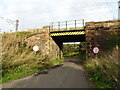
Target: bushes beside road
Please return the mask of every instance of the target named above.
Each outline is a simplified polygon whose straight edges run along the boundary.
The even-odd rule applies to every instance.
[[[95,86],[93,87],[102,88],[119,88],[120,86],[120,79],[119,74],[120,70],[118,60],[118,50],[115,49],[115,48],[111,51],[113,52],[106,52],[106,53],[104,52],[101,57],[96,60],[97,59],[90,59],[86,61],[85,62],[84,66],[87,72],[87,74],[89,78],[94,84]]]

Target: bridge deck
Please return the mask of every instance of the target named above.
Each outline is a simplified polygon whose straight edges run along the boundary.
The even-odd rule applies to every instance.
[[[59,36],[72,35],[84,35],[85,34],[85,30],[83,29],[79,30],[72,30],[62,31],[58,31],[50,32],[50,35],[53,36]]]

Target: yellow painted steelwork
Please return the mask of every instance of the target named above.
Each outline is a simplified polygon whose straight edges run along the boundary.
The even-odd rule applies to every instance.
[[[60,32],[56,33],[52,33],[49,35],[53,36],[57,36],[70,35],[81,35],[85,34],[85,31],[79,31],[77,32],[66,32],[58,33]]]

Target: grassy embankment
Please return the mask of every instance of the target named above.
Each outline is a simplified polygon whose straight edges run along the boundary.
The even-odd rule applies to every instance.
[[[120,86],[120,78],[119,73],[120,71],[118,57],[118,48],[117,50],[116,46],[118,39],[117,34],[112,34],[114,35],[110,35],[107,41],[103,42],[105,47],[107,48],[101,48],[104,50],[100,52],[98,56],[100,57],[96,60],[95,58],[91,59],[85,61],[84,66],[87,72],[87,75],[92,82],[93,83],[93,87],[98,88],[119,88]],[[102,36],[101,38],[103,38]]]
[[[104,53],[101,57],[96,60],[97,59],[92,59],[85,61],[85,62],[84,66],[87,72],[87,74],[89,78],[93,83],[94,87],[99,88],[118,88],[118,85],[120,85],[120,81],[118,80],[120,80],[119,73],[120,72],[118,68],[119,67],[118,60],[118,51],[117,53],[116,49],[112,49],[114,50],[112,52],[108,52]]]
[[[35,72],[50,68],[52,66],[60,63],[64,61],[63,60],[59,60],[53,61],[51,62],[49,58],[47,56],[43,56],[41,52],[39,50],[36,54],[32,49],[32,46],[28,45],[27,44],[24,40],[27,36],[34,34],[35,33],[27,32],[18,32],[14,33],[8,34],[9,33],[3,34],[2,41],[2,62],[1,60],[2,64],[2,71],[1,69],[2,74],[2,78],[0,80],[1,83],[4,83],[10,80],[12,80],[20,78],[31,74]]]

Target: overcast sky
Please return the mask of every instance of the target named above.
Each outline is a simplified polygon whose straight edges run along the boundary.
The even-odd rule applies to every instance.
[[[13,24],[10,24],[10,21],[6,19],[8,19],[12,20],[15,25],[15,21],[17,18],[20,22],[19,23],[19,30],[22,30],[36,28],[40,28],[43,26],[49,25],[52,22],[63,21],[70,20],[85,19],[85,21],[102,21],[109,20],[118,19],[118,1],[120,0],[0,0],[0,27],[1,31],[9,32],[11,30],[15,31],[15,28]]]

